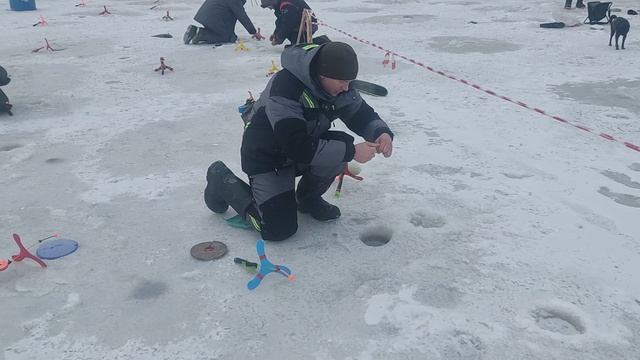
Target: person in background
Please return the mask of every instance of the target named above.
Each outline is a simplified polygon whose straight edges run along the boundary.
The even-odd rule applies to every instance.
[[[237,20],[241,23],[247,31],[255,39],[260,40],[265,39],[254,26],[243,7],[247,0],[206,0],[199,9],[194,18],[198,22],[204,26],[200,28],[193,25],[189,25],[184,35],[183,39],[185,44],[213,44],[234,43],[238,38],[234,31]]]
[[[296,44],[298,36],[304,9],[311,9],[309,5],[303,0],[261,0],[261,7],[273,9],[276,17],[275,25],[275,29],[273,33],[269,38],[273,46],[281,44],[286,40],[290,40],[290,44]],[[316,32],[318,28],[314,18],[312,18],[312,33]],[[301,35],[301,39],[307,39],[305,31]]]
[[[576,8],[585,8],[585,6],[583,2],[583,0],[577,0],[576,3]],[[572,4],[572,0],[566,0],[565,3],[565,7],[566,9],[570,9]]]

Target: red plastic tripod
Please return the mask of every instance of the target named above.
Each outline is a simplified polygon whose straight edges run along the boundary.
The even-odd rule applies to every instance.
[[[165,60],[162,56],[160,59],[160,66],[157,68],[153,70],[156,72],[161,71],[161,74],[164,75],[165,70],[168,70],[173,71],[175,70],[171,67],[165,64],[164,61]]]
[[[163,20],[168,21],[174,20],[174,18],[169,15],[169,11],[167,9],[166,15],[162,17]]]
[[[12,262],[16,262],[21,261],[25,259],[30,259],[36,262],[42,267],[47,267],[46,263],[44,263],[41,259],[29,252],[27,248],[23,245],[20,236],[14,232],[13,238],[19,248],[19,254],[11,256],[11,260],[7,259],[0,259],[0,271],[2,271],[9,267]]]
[[[45,37],[45,45],[38,48],[32,50],[32,52],[37,52],[43,49],[50,51],[59,51],[64,49],[55,49],[52,47],[51,46],[47,39]]]

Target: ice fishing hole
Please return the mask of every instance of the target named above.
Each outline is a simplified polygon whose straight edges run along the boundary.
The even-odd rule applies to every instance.
[[[360,236],[360,240],[365,244],[369,246],[375,247],[382,246],[388,243],[391,239],[393,234],[392,230],[386,227],[382,226],[378,226],[365,230]]]

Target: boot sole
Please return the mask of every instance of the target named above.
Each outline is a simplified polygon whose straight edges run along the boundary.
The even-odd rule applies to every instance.
[[[225,201],[221,199],[216,199],[213,195],[213,189],[209,186],[214,186],[214,177],[218,176],[220,177],[224,176],[226,172],[231,172],[228,168],[224,163],[220,161],[216,161],[210,165],[207,171],[206,179],[207,181],[207,185],[204,191],[204,199],[205,203],[209,209],[215,213],[225,213],[228,209],[229,205]]]
[[[229,173],[232,173],[230,169],[221,161],[216,161],[210,165],[207,171],[207,181],[210,182],[212,181],[214,176],[222,176]]]
[[[225,213],[228,209],[229,205],[223,200],[222,201],[211,199],[213,196],[209,194],[208,187],[206,188],[205,189],[204,196],[204,200],[206,205],[212,212],[217,213]]]
[[[341,216],[341,215],[335,218],[331,219],[320,219],[316,218],[309,212],[298,209],[298,212],[305,214],[311,217],[315,220],[320,222],[327,223],[334,222],[338,220]]]

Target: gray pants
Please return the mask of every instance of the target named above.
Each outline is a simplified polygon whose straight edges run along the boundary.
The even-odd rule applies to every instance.
[[[215,33],[210,29],[205,26],[205,27],[198,28],[198,32],[192,41],[193,44],[199,44],[203,43],[208,44],[218,44],[233,43],[237,40],[237,36],[235,34],[231,37],[224,37],[219,35]]]
[[[300,175],[316,179],[331,180],[341,173],[345,165],[344,161],[331,167],[322,167],[302,165],[291,165],[275,171],[255,175],[250,177],[250,184],[254,201],[260,216],[263,239],[274,241],[283,240],[293,235],[297,230],[297,210],[295,186],[295,178]]]

